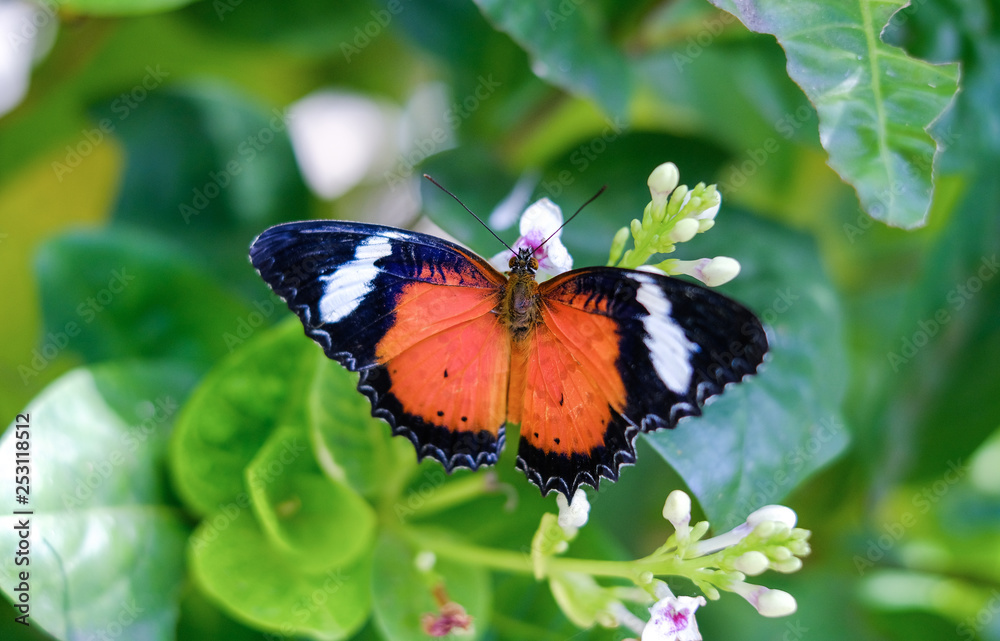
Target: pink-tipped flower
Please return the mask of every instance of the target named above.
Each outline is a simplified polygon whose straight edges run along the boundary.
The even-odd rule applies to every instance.
[[[560,208],[547,198],[542,198],[527,208],[521,217],[519,227],[520,236],[511,247],[516,252],[525,248],[531,249],[539,264],[538,273],[542,275],[553,276],[572,269],[574,260],[560,240],[563,218]],[[490,259],[491,264],[501,271],[507,271],[511,255],[510,251],[504,250]]]

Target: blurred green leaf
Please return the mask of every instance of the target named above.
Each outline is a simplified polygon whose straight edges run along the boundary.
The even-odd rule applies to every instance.
[[[590,5],[581,5],[561,0],[546,0],[542,2],[527,2],[523,0],[478,0],[477,4],[494,26],[512,37],[532,57],[532,68],[536,75],[553,83],[570,93],[585,96],[597,102],[614,117],[624,118],[633,90],[632,72],[624,57],[609,41],[608,35],[601,30],[597,9]]]
[[[362,495],[371,496],[385,482],[385,471],[392,461],[389,442],[390,432],[387,424],[371,416],[371,403],[357,391],[358,374],[351,372],[317,352],[317,369],[309,395],[309,415],[310,437],[317,454],[318,461],[329,477],[345,481]]]
[[[191,252],[211,261],[216,271],[227,280],[246,287],[255,281],[253,271],[247,268],[246,250],[253,238],[268,226],[289,218],[306,217],[310,198],[297,168],[288,134],[288,115],[280,109],[265,110],[237,92],[214,84],[203,83],[184,87],[170,86],[149,91],[139,103],[130,94],[90,109],[96,123],[110,123],[125,148],[127,161],[113,221],[156,229],[182,243]],[[154,73],[169,77],[169,70],[153,68]]]
[[[225,336],[254,310],[224,289],[192,261],[181,247],[131,230],[109,229],[98,231],[68,232],[49,241],[39,249],[36,261],[46,335],[56,354],[65,348],[80,353],[89,361],[128,357],[172,358],[205,366],[226,352]]]
[[[375,511],[347,484],[324,476],[317,465],[310,448],[306,429],[295,425],[283,425],[272,432],[268,440],[246,468],[245,478],[259,523],[274,544],[298,556],[302,561],[318,568],[337,566],[354,560],[370,547],[375,527]]]
[[[437,615],[442,604],[435,600],[435,590],[442,588],[450,599],[462,606],[473,621],[473,631],[465,638],[478,639],[489,629],[492,604],[492,592],[489,573],[483,567],[438,559],[430,572],[422,573],[417,569],[414,552],[405,543],[387,533],[382,535],[375,549],[372,586],[375,623],[387,641],[419,641],[428,638],[421,625],[421,617],[426,614]]]
[[[0,569],[4,591],[15,604],[19,593],[12,590],[23,581],[18,573],[27,571],[30,600],[30,621],[62,639],[124,634],[131,638],[172,639],[183,569],[183,549],[188,530],[179,511],[172,506],[164,478],[165,447],[174,415],[195,380],[190,370],[173,365],[110,364],[74,370],[50,385],[24,410],[27,420],[16,420],[0,442],[0,455],[13,473],[17,438],[24,430],[15,426],[27,422],[30,463],[28,504],[18,507],[32,511],[31,515],[6,514],[0,517],[0,542],[6,550],[18,550],[19,526],[30,525],[29,564],[15,565],[13,553]],[[15,474],[0,477],[0,487],[6,497],[15,497]]]
[[[711,232],[701,235],[685,249],[704,256],[733,255],[743,267],[739,278],[721,289],[757,312],[768,330],[770,352],[756,375],[728,388],[705,408],[703,417],[683,419],[677,428],[645,435],[651,444],[682,475],[717,531],[732,528],[757,508],[778,502],[806,478],[841,453],[850,439],[840,411],[848,375],[840,304],[819,263],[813,246],[808,237],[733,211],[723,212]],[[725,234],[745,240],[738,246],[724,239]],[[781,253],[769,249],[781,246]]]
[[[363,625],[371,610],[371,555],[366,554],[350,563],[335,567],[314,568],[306,561],[275,548],[260,528],[249,509],[237,509],[229,514],[221,512],[205,519],[191,538],[191,570],[201,589],[233,617],[257,628],[284,635],[301,635],[323,641],[335,641],[348,638]]]
[[[949,141],[933,139],[926,129],[939,117],[957,90],[957,67],[937,66],[912,58],[880,41],[880,33],[892,14],[902,3],[861,3],[848,7],[815,0],[807,3],[772,0],[736,4],[730,0],[713,0],[713,4],[738,16],[752,31],[774,34],[788,55],[788,72],[815,105],[819,114],[821,142],[830,154],[830,165],[857,190],[863,207],[872,217],[892,225],[910,229],[925,223],[933,189],[932,168],[938,145]]]
[[[172,10],[190,3],[194,0],[64,0],[62,7],[67,10],[75,13],[109,17],[139,15]]]
[[[303,336],[298,319],[288,318],[285,323],[260,333],[245,346],[224,359],[206,376],[182,411],[171,446],[170,459],[174,485],[188,507],[202,516],[215,512],[222,506],[245,495],[244,471],[279,424],[302,419],[304,393],[313,370],[312,343]]]

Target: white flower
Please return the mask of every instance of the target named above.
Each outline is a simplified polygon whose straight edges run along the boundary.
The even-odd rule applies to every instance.
[[[797,609],[797,604],[793,596],[784,591],[751,584],[740,581],[732,585],[729,589],[743,597],[764,617],[783,617],[794,613]]]
[[[558,523],[569,537],[574,537],[578,529],[587,523],[589,515],[590,506],[585,493],[582,489],[578,489],[574,495],[572,501],[567,501],[566,497],[561,493],[557,493],[556,500],[559,510]]]
[[[706,604],[705,597],[674,596],[666,589],[667,595],[655,603],[649,610],[651,617],[642,632],[641,641],[701,641],[702,637],[698,629],[697,623],[694,615],[697,608]]]
[[[515,252],[525,248],[531,249],[539,264],[538,272],[549,276],[553,276],[572,269],[573,263],[572,257],[560,240],[563,218],[560,208],[547,198],[542,198],[527,208],[521,217],[519,227],[520,236],[511,247]],[[511,255],[510,251],[504,250],[490,259],[491,264],[501,271],[507,271]]]
[[[668,496],[665,502],[662,513],[664,518],[670,522],[674,527],[680,540],[688,538],[691,529],[690,525],[691,515],[691,499],[686,493],[680,490],[674,490]]]
[[[706,258],[691,261],[679,260],[674,261],[671,271],[673,273],[682,273],[694,277],[712,288],[730,281],[738,275],[740,270],[740,264],[734,259],[723,255],[712,259]]]
[[[795,512],[788,507],[777,505],[768,505],[757,510],[750,514],[745,522],[725,533],[712,538],[700,541],[695,544],[693,554],[695,556],[703,556],[737,544],[756,529],[760,535],[768,535],[767,529],[773,531],[780,527],[790,530],[794,527],[797,519]]]

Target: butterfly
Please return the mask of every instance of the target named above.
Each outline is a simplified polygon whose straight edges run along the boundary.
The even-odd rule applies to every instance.
[[[418,461],[431,456],[448,470],[495,465],[504,446],[507,424],[521,425],[516,465],[545,495],[556,490],[570,499],[582,484],[597,488],[602,477],[616,482],[621,466],[634,463],[636,434],[675,426],[680,418],[698,414],[707,399],[758,370],[769,344],[758,317],[737,302],[701,286],[653,272],[607,267],[588,267],[565,272],[541,283],[536,280],[537,260],[529,248],[512,253],[506,274],[461,245],[430,235],[381,225],[331,220],[316,220],[276,225],[257,236],[250,249],[251,262],[263,279],[300,319],[307,335],[321,346],[328,357],[360,375],[357,389],[371,401],[372,413],[415,444]]]

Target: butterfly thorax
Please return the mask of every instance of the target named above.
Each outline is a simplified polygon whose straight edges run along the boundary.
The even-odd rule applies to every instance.
[[[540,321],[540,302],[538,294],[538,284],[535,279],[535,272],[538,267],[538,262],[527,249],[521,249],[517,256],[513,256],[509,261],[508,281],[499,310],[501,321],[510,328],[512,337],[515,342],[520,342],[529,336],[532,330]]]

